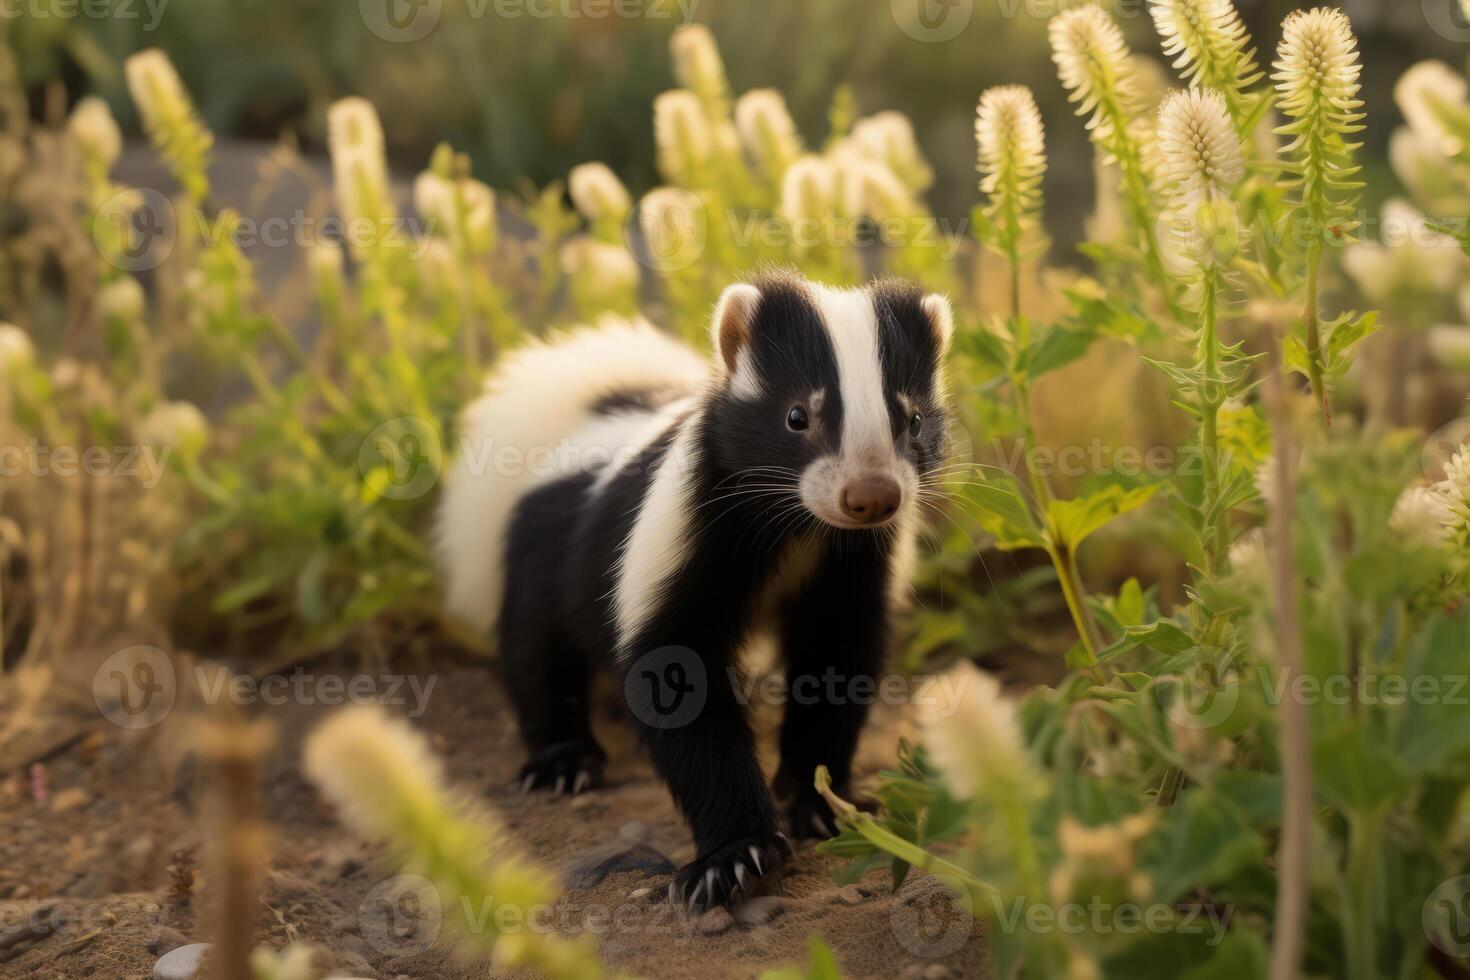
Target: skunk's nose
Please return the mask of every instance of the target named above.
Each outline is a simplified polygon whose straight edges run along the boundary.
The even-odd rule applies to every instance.
[[[860,524],[879,524],[893,516],[902,501],[902,492],[898,483],[891,477],[880,475],[865,475],[851,482],[843,489],[841,503],[843,512],[846,517]]]

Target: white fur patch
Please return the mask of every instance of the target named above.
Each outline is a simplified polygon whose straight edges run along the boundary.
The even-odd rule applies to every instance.
[[[842,495],[847,484],[865,474],[890,475],[903,488],[905,504],[912,499],[918,483],[913,467],[899,458],[894,441],[885,390],[880,355],[879,325],[871,294],[862,290],[842,290],[821,286],[811,286],[813,300],[822,317],[835,356],[842,404],[842,428],[839,453],[817,459],[804,470],[799,481],[799,491],[805,507],[821,520],[839,527],[864,527],[846,516],[842,508]]]
[[[594,327],[582,328],[547,343],[534,343],[507,355],[487,383],[484,395],[468,407],[460,418],[456,461],[445,480],[439,508],[436,551],[445,580],[446,612],[478,630],[489,631],[498,617],[504,589],[504,538],[513,510],[526,493],[550,479],[606,464],[609,451],[645,439],[655,424],[647,415],[598,419],[591,408],[612,392],[641,389],[668,391],[671,397],[696,395],[708,385],[709,365],[693,350],[641,320],[605,317]]]
[[[696,442],[701,416],[697,413],[686,420],[658,466],[618,562],[614,598],[617,632],[617,655],[620,660],[630,654],[627,648],[664,596],[669,582],[687,563],[694,542],[693,525],[695,506],[692,482],[699,462]]]

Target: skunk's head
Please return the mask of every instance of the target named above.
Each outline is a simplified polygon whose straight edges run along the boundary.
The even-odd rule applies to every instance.
[[[716,461],[735,483],[780,495],[788,490],[813,517],[838,528],[861,529],[887,526],[912,509],[925,476],[938,466],[947,448],[947,412],[944,401],[943,362],[952,331],[953,315],[948,300],[907,283],[886,280],[861,289],[840,290],[774,274],[726,289],[716,309],[712,329],[720,387],[709,412]]]

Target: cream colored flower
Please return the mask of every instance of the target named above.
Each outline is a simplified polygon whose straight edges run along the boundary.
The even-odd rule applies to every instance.
[[[709,124],[694,93],[683,90],[672,90],[658,95],[654,101],[654,126],[659,168],[665,179],[678,184],[691,185],[697,182],[715,150]]]
[[[1249,36],[1231,0],[1150,0],[1149,6],[1166,55],[1173,58],[1173,67],[1181,72],[1185,79],[1195,84],[1215,87],[1223,92],[1228,100],[1240,97],[1243,89],[1259,77]]]
[[[630,196],[623,184],[606,164],[599,162],[588,162],[573,168],[569,177],[569,190],[573,203],[582,215],[592,222],[620,223],[626,219],[632,208]]]
[[[708,240],[708,219],[703,202],[695,193],[679,188],[664,187],[653,190],[643,197],[639,206],[639,225],[648,246],[652,267],[662,271],[678,271],[689,267],[701,258]]]
[[[1053,60],[1071,101],[1077,104],[1077,115],[1090,115],[1087,126],[1097,140],[1107,140],[1113,132],[1113,123],[1105,109],[1104,101],[1112,98],[1130,104],[1137,96],[1128,47],[1121,31],[1108,13],[1098,4],[1085,4],[1065,11],[1052,18],[1048,27]]]
[[[1210,198],[1229,199],[1244,176],[1244,162],[1240,144],[1230,120],[1223,97],[1216,90],[1197,88],[1168,97],[1161,108],[1158,135],[1162,172],[1172,204],[1191,203]]]
[[[95,96],[86,96],[78,102],[68,119],[68,133],[86,155],[101,164],[104,169],[110,168],[120,155],[122,144],[121,134],[105,101]]]
[[[494,238],[496,224],[494,191],[482,182],[473,179],[445,180],[431,171],[424,171],[414,180],[413,193],[415,208],[432,230],[439,232],[457,245],[467,243],[477,252],[485,250]]]
[[[926,748],[949,788],[960,798],[973,799],[983,794],[1024,792],[1032,777],[1028,751],[1024,743],[1015,701],[1004,695],[997,679],[966,663],[926,683],[919,693],[920,723]]]
[[[1444,543],[1450,536],[1450,524],[1453,514],[1448,502],[1440,492],[1429,487],[1408,487],[1399,497],[1389,518],[1389,527],[1395,534],[1412,541],[1434,546]]]
[[[829,160],[814,154],[804,154],[793,161],[782,176],[780,213],[789,223],[801,220],[822,220],[832,216],[838,207],[835,167]]]
[[[375,108],[364,98],[350,97],[339,100],[328,109],[328,134],[336,197],[344,220],[350,225],[372,223],[374,237],[396,218],[389,195],[383,131]],[[354,231],[348,239],[357,248],[363,237]]]
[[[192,106],[187,93],[172,63],[162,50],[154,48],[136,53],[127,58],[124,65],[125,78],[130,94],[150,132],[163,128],[179,116],[192,113]]]
[[[1283,36],[1274,65],[1280,106],[1288,116],[1298,117],[1321,101],[1340,114],[1355,113],[1360,104],[1357,100],[1361,71],[1356,39],[1347,16],[1335,8],[1318,7],[1308,11],[1295,11],[1282,23]]]
[[[1470,535],[1470,449],[1463,449],[1454,455],[1445,468],[1446,478],[1434,486],[1434,491],[1441,495],[1449,511],[1447,526],[1452,534],[1463,540]]]
[[[1160,110],[1157,145],[1161,179],[1169,204],[1169,234],[1161,237],[1160,245],[1174,272],[1185,275],[1199,268],[1211,268],[1229,259],[1239,245],[1239,222],[1233,202],[1233,191],[1244,175],[1244,162],[1240,144],[1222,96],[1212,89],[1197,88],[1171,95]]]
[[[780,93],[773,89],[754,89],[741,96],[735,105],[735,121],[741,141],[746,151],[767,175],[778,180],[801,152],[801,141],[794,122]]]
[[[585,236],[577,236],[565,243],[559,251],[559,263],[566,274],[579,279],[600,295],[610,295],[637,286],[639,279],[639,270],[635,260],[624,245],[607,243]]]
[[[135,435],[141,445],[163,450],[177,450],[190,459],[197,458],[207,444],[210,432],[208,421],[194,404],[183,401],[159,403],[135,425]]]
[[[1456,116],[1463,123],[1470,114],[1467,98],[1470,93],[1465,77],[1440,61],[1424,61],[1415,65],[1402,75],[1395,87],[1394,98],[1412,130],[1428,145],[1444,156],[1456,156],[1465,149],[1463,138],[1448,122]]]
[[[0,379],[11,376],[22,368],[30,366],[35,361],[35,349],[27,333],[12,324],[0,323]]]
[[[669,41],[675,77],[683,87],[696,94],[712,116],[722,115],[728,102],[729,88],[724,64],[713,36],[706,26],[696,23],[682,26],[675,30]]]
[[[856,121],[849,136],[852,145],[865,157],[881,164],[901,180],[911,193],[921,193],[933,183],[933,172],[920,151],[910,120],[900,112],[889,110]]]
[[[1019,85],[1003,85],[984,90],[978,105],[975,127],[977,146],[977,168],[982,176],[980,189],[989,196],[1008,186],[1017,187],[1023,210],[1030,210],[1037,198],[1036,191],[1047,167],[1044,129],[1040,113],[1030,89]]]
[[[103,286],[98,295],[97,308],[104,318],[115,318],[130,323],[140,321],[145,309],[145,298],[143,290],[137,280],[129,276],[124,276]]]

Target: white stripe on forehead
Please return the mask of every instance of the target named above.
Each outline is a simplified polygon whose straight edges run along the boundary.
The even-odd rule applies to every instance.
[[[879,325],[872,297],[867,291],[838,289],[817,285],[813,289],[814,299],[828,333],[836,361],[842,407],[842,455],[850,457],[853,453],[867,452],[879,459],[885,458],[892,443],[891,422],[884,391],[883,373],[880,357]]]

